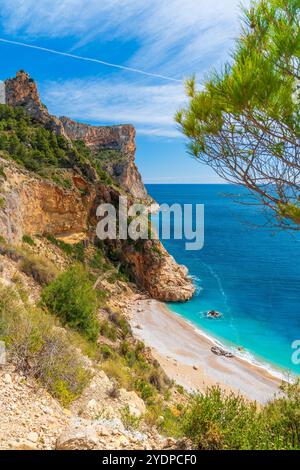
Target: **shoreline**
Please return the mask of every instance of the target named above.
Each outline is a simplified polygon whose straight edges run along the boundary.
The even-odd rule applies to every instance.
[[[151,348],[153,356],[158,360],[167,375],[177,383],[190,391],[204,391],[208,386],[219,385],[227,392],[239,393],[247,398],[261,403],[265,403],[278,393],[282,378],[276,377],[262,364],[253,364],[246,358],[236,355],[232,358],[214,355],[211,351],[211,347],[216,345],[224,347],[221,343],[211,337],[170,309],[163,303],[150,299],[136,301],[129,310],[131,325],[135,336],[144,341],[147,346]]]
[[[262,359],[260,360],[255,354],[248,351],[249,350],[244,350],[245,352],[240,351],[235,347],[229,344],[226,344],[225,338],[223,343],[221,339],[214,337],[205,331],[195,325],[190,321],[181,316],[176,312],[166,306],[165,307],[167,310],[176,316],[180,318],[185,322],[199,335],[205,338],[210,342],[212,346],[217,346],[225,350],[230,352],[237,358],[245,362],[250,365],[261,369],[272,377],[277,379],[281,381],[286,381],[288,380],[284,373],[283,368],[282,370],[274,364],[268,363]]]

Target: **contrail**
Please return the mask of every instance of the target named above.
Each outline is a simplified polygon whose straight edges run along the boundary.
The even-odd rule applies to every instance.
[[[110,67],[116,68],[128,71],[130,72],[142,74],[148,76],[162,79],[179,83],[182,83],[182,80],[177,79],[170,77],[154,73],[148,72],[142,70],[121,65],[117,64],[111,63],[97,59],[76,55],[69,53],[46,48],[34,45],[21,42],[4,39],[0,37],[0,41],[4,43],[20,46],[34,49],[50,53],[72,58],[74,59],[97,63]]]

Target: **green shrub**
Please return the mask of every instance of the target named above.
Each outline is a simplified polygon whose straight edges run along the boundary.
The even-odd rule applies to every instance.
[[[16,289],[0,284],[0,339],[5,342],[10,358],[18,369],[26,375],[31,375],[40,381],[43,386],[65,406],[80,395],[90,378],[90,374],[85,368],[77,349],[73,344],[72,334],[57,325],[54,318],[45,312],[23,303],[19,297]]]
[[[114,379],[120,388],[124,388],[130,391],[133,387],[132,380],[132,375],[130,369],[126,365],[122,359],[116,355],[112,358],[108,360],[101,364],[101,370],[102,368],[109,378]]]
[[[218,387],[211,387],[205,394],[197,395],[193,398],[191,405],[185,414],[183,425],[184,434],[192,440],[197,449],[210,450],[232,449],[232,450],[256,448],[261,438],[260,433],[265,431],[259,426],[259,414],[255,403],[250,403],[240,396],[236,396],[233,394],[227,395]]]
[[[24,234],[26,235],[23,235],[22,239],[23,243],[26,243],[31,246],[35,246],[35,243],[31,236]]]
[[[196,449],[239,450],[257,450],[300,449],[300,385],[299,381],[295,384],[284,384],[282,388],[285,395],[275,398],[262,408],[258,408],[256,404],[234,394],[227,395],[218,387],[212,387],[204,394],[194,396],[191,403],[179,419],[179,426],[185,436],[191,439]]]
[[[131,334],[131,328],[129,323],[124,316],[117,312],[110,312],[109,316],[109,320],[112,322],[121,330],[123,338],[125,339],[127,336]]]
[[[64,241],[56,239],[53,235],[49,234],[44,234],[48,241],[49,241],[53,244],[61,249],[67,256],[71,257],[75,260],[77,261],[84,262],[85,254],[85,248],[83,243],[81,242],[72,245],[72,244],[65,243]]]
[[[4,178],[2,179],[6,180],[6,176],[5,171],[3,166],[1,164],[0,169],[0,178]]]
[[[264,421],[267,425],[269,440],[269,449],[272,442],[273,447],[277,449],[300,449],[300,378],[293,384],[285,383],[281,386],[282,395],[269,402],[263,409],[262,413]]]
[[[48,286],[42,291],[42,301],[48,308],[50,312],[58,316],[64,324],[68,324],[70,327],[75,329],[84,335],[89,339],[93,341],[97,339],[99,332],[99,324],[97,318],[97,314],[98,302],[97,295],[89,278],[87,273],[81,265],[76,265],[60,275]]]
[[[43,286],[47,285],[54,280],[57,274],[57,270],[53,264],[47,260],[38,256],[33,255],[29,254],[24,254],[20,262],[20,267],[21,271],[30,276],[37,282]]]
[[[111,326],[107,320],[105,320],[101,322],[100,327],[100,331],[101,335],[109,339],[114,342],[115,341],[117,340],[117,332],[116,328],[112,325]]]
[[[113,350],[107,345],[103,344],[100,348],[101,354],[103,359],[106,360],[112,357],[114,354]]]
[[[141,417],[138,417],[131,413],[128,405],[125,405],[121,411],[121,419],[125,429],[132,430],[136,430],[140,427],[141,421]]]

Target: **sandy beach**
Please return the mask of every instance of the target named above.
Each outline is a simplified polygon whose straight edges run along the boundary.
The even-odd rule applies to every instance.
[[[168,376],[179,384],[190,390],[198,390],[203,391],[208,386],[218,384],[228,391],[238,392],[251,400],[255,400],[260,403],[264,403],[271,399],[278,390],[281,381],[269,373],[263,368],[252,364],[238,357],[228,358],[221,356],[217,356],[211,352],[211,348],[214,344],[212,340],[201,334],[190,324],[178,315],[172,312],[162,303],[150,299],[137,301],[130,311],[131,323],[135,336],[144,341],[152,350],[154,357],[158,360]]]

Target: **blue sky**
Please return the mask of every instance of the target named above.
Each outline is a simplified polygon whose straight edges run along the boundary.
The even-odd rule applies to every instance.
[[[213,183],[221,181],[209,168],[194,161],[187,154],[185,141],[176,127],[173,118],[176,111],[185,101],[183,80],[195,72],[199,83],[212,67],[219,67],[228,59],[239,30],[240,0],[34,0],[0,0],[0,38],[29,44],[113,63],[176,79],[169,80],[106,66],[99,63],[80,60],[43,51],[0,42],[0,55],[1,61],[0,80],[15,75],[16,70],[25,69],[37,81],[42,99],[52,114],[62,115],[93,124],[110,124],[131,123],[135,125],[137,133],[137,163],[145,181],[149,183]]]

